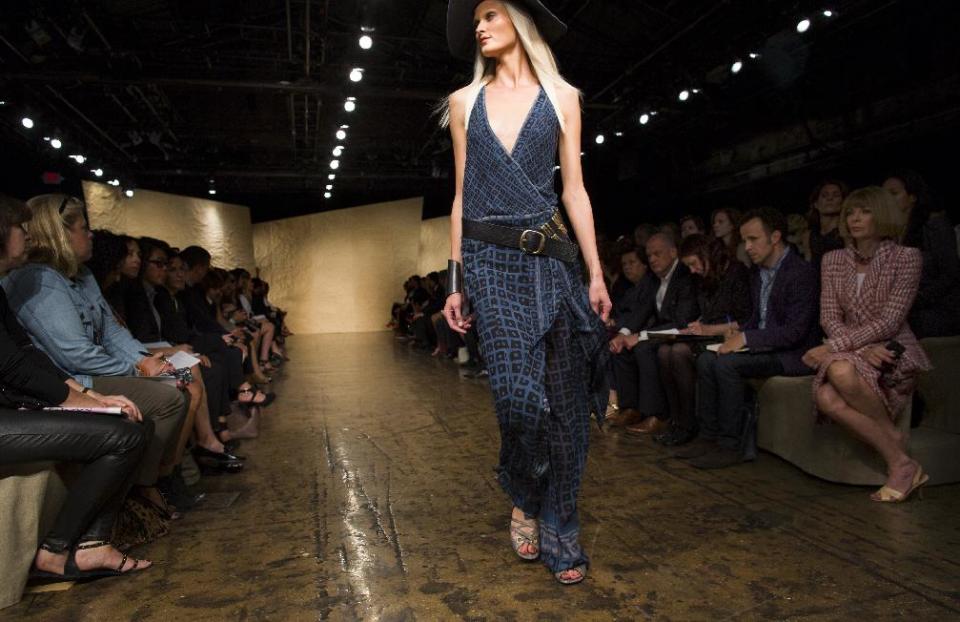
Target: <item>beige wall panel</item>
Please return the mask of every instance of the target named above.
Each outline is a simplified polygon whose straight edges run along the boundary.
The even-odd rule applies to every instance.
[[[448,260],[450,256],[450,216],[435,218],[421,221],[418,273],[424,275],[434,271],[441,271],[446,269]]]
[[[307,334],[375,331],[384,329],[392,303],[403,298],[402,281],[417,271],[421,229],[422,197],[256,224],[253,228],[257,263],[263,278],[271,284],[270,301],[289,312],[287,321],[293,331]]]
[[[83,188],[92,226],[137,237],[146,236],[157,238],[181,248],[192,245],[202,246],[212,254],[214,266],[230,269],[237,267],[254,268],[253,234],[250,213],[247,207],[203,199],[137,189],[133,198],[126,198],[118,188],[96,182],[83,182]]]

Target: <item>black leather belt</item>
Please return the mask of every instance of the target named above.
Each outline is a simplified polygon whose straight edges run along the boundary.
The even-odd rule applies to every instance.
[[[463,219],[462,236],[511,248],[517,248],[528,254],[549,256],[567,262],[573,262],[577,261],[579,250],[578,246],[572,242],[555,239],[536,229],[521,229]]]

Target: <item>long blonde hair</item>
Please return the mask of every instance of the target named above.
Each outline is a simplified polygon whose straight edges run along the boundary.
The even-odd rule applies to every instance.
[[[558,90],[564,87],[579,91],[561,76],[555,56],[528,13],[507,0],[501,0],[516,31],[521,44],[529,60],[533,72],[539,81],[552,105],[559,122],[561,132],[565,131],[565,120],[558,100]],[[474,66],[474,73],[472,81],[468,86],[465,113],[465,127],[469,126],[470,114],[483,86],[492,81],[496,72],[496,58],[485,58],[477,45]],[[440,126],[447,128],[451,122],[448,96],[441,103],[438,108],[441,115]]]
[[[80,221],[85,220],[84,203],[79,199],[62,194],[47,194],[34,197],[26,202],[32,214],[32,219],[23,224],[32,241],[28,257],[29,262],[47,264],[68,278],[74,278],[79,272],[80,264],[70,242],[68,231]]]

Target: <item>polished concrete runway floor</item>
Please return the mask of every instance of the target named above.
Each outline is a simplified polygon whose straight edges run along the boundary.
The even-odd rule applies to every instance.
[[[0,620],[110,621],[127,620],[824,620],[960,620],[960,486],[932,487],[922,501],[882,506],[868,500],[868,489],[830,484],[812,478],[766,453],[756,463],[705,473],[673,460],[651,442],[594,430],[581,501],[582,541],[594,562],[585,584],[560,587],[541,564],[520,562],[510,550],[507,533],[509,505],[493,478],[499,440],[486,382],[459,377],[456,363],[436,360],[382,334],[292,337],[291,362],[275,384],[280,396],[266,418],[261,438],[243,445],[250,466],[244,474],[205,479],[208,491],[239,491],[239,498],[227,511],[196,510],[177,523],[172,534],[140,551],[158,564],[143,575],[76,586],[67,592],[29,596],[19,605],[0,612]]]

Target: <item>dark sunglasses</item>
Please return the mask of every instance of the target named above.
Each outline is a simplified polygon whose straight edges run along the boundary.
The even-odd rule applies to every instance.
[[[66,195],[60,205],[58,209],[58,213],[61,217],[69,203],[73,200],[78,200],[71,196]],[[81,212],[89,229],[89,219],[86,203],[80,200],[81,208],[80,206]]]

